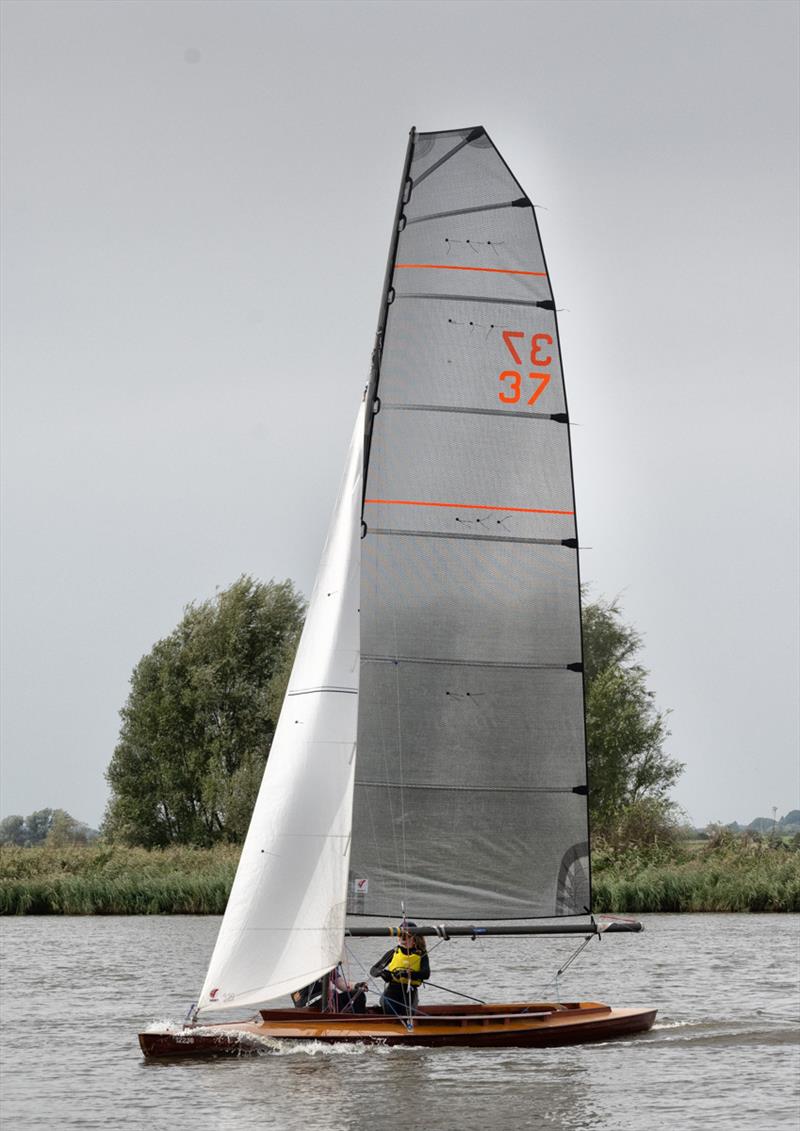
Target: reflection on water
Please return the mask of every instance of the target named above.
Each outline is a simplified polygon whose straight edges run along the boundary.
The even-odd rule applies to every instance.
[[[139,1053],[136,1032],[155,1022],[180,1021],[201,983],[220,920],[209,917],[7,919],[3,921],[2,1094],[0,1112],[3,1127],[159,1128],[250,1129],[323,1128],[337,1130],[429,1127],[536,1128],[545,1131],[641,1131],[645,1128],[797,1128],[798,1033],[798,916],[643,916],[647,931],[640,936],[607,936],[590,947],[560,981],[561,998],[657,1005],[660,1014],[653,1032],[627,1040],[566,1049],[501,1050],[393,1048],[268,1041],[260,1055],[229,1060],[146,1063]],[[495,1001],[552,996],[554,972],[576,944],[571,940],[509,938],[436,943],[431,954],[435,982]],[[350,975],[357,980],[383,948],[380,940],[356,940],[350,944]],[[425,1000],[457,1000],[440,991],[428,991]]]

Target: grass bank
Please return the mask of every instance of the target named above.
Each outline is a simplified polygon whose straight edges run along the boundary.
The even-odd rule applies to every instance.
[[[96,844],[59,849],[47,846],[32,848],[0,847],[0,915],[49,914],[86,915],[112,914],[222,914],[239,857],[239,847],[221,846],[210,850],[174,847],[157,851]],[[800,912],[800,851],[764,842],[694,850],[680,846],[658,851],[597,849],[593,862],[595,907],[597,913],[693,912]]]
[[[221,914],[224,910],[239,857],[239,847],[221,846],[211,849],[177,847],[155,850],[95,844],[56,849],[47,846],[27,848],[0,846],[0,915],[40,914],[91,915],[152,914]]]
[[[618,913],[673,912],[800,912],[800,852],[781,843],[743,841],[720,847],[696,848],[679,845],[657,851],[636,849],[618,853],[600,849],[593,857],[593,888],[595,909],[599,912]]]

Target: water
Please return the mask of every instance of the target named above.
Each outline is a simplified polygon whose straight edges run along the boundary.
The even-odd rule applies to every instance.
[[[119,1128],[157,1131],[192,1126],[201,1130],[324,1128],[328,1131],[441,1128],[637,1131],[675,1127],[751,1131],[798,1127],[800,918],[789,916],[643,916],[647,931],[639,936],[610,936],[591,944],[560,982],[561,997],[603,1000],[615,1005],[650,1004],[660,1008],[654,1031],[623,1041],[552,1050],[467,1050],[313,1046],[276,1042],[259,1057],[176,1063],[145,1063],[135,1033],[157,1020],[180,1020],[202,981],[219,922],[214,917],[40,918],[3,919],[3,1003],[0,1039],[2,1082],[0,1113],[3,1128]],[[576,944],[572,939],[485,939],[437,944],[431,955],[434,982],[497,1001],[553,993],[552,974]],[[355,980],[384,949],[380,939],[351,943],[350,976]],[[457,1001],[430,989],[423,1000]]]

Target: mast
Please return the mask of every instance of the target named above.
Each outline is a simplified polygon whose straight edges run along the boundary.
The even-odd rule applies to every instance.
[[[364,528],[363,500],[366,487],[366,470],[368,466],[374,416],[379,409],[377,394],[385,329],[390,305],[394,297],[392,283],[394,274],[399,236],[404,226],[403,218],[403,208],[409,197],[411,187],[409,172],[413,157],[416,132],[413,125],[410,130],[391,236],[383,287],[377,328],[371,362],[370,376],[366,394],[367,412],[365,422],[364,451],[364,471],[362,483],[362,532]]]

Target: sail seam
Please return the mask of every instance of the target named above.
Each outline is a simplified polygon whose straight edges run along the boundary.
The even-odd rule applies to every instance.
[[[395,269],[442,270],[464,271],[513,275],[547,278],[546,272],[542,272],[514,269],[491,268],[478,266],[459,265],[451,264],[447,265],[426,263],[395,263]]]
[[[458,209],[444,211],[428,214],[414,218],[407,219],[407,225],[438,219],[448,218],[463,215],[487,211],[498,210],[518,206],[517,201],[506,201],[494,204],[481,205]]]
[[[280,839],[310,839],[340,841],[347,841],[352,833],[336,833],[324,832],[316,833],[312,832],[308,833],[296,832],[280,832]]]
[[[381,401],[381,411],[390,410],[407,411],[442,412],[520,418],[542,420],[554,420],[554,414],[548,413],[523,412],[512,410],[440,405],[416,404],[403,404]]]
[[[320,686],[314,688],[294,690],[287,691],[287,697],[325,692],[333,693],[358,694],[358,688],[327,686]]]
[[[465,539],[482,541],[505,542],[535,545],[543,545],[564,546],[564,539],[547,539],[494,535],[488,535],[448,532],[408,530],[369,527],[369,534],[393,536],[426,537],[452,539]]]
[[[534,307],[553,310],[553,306],[551,300],[539,301],[467,295],[442,294],[428,293],[404,293],[396,292],[396,300],[405,299],[420,299],[441,300],[459,302],[472,302],[502,305],[508,305]]]
[[[374,505],[395,505],[478,510],[497,512],[540,514],[563,516],[570,516],[574,514],[573,510],[544,508],[531,508],[497,505],[454,502],[374,498],[376,499],[365,499],[363,503]]]

